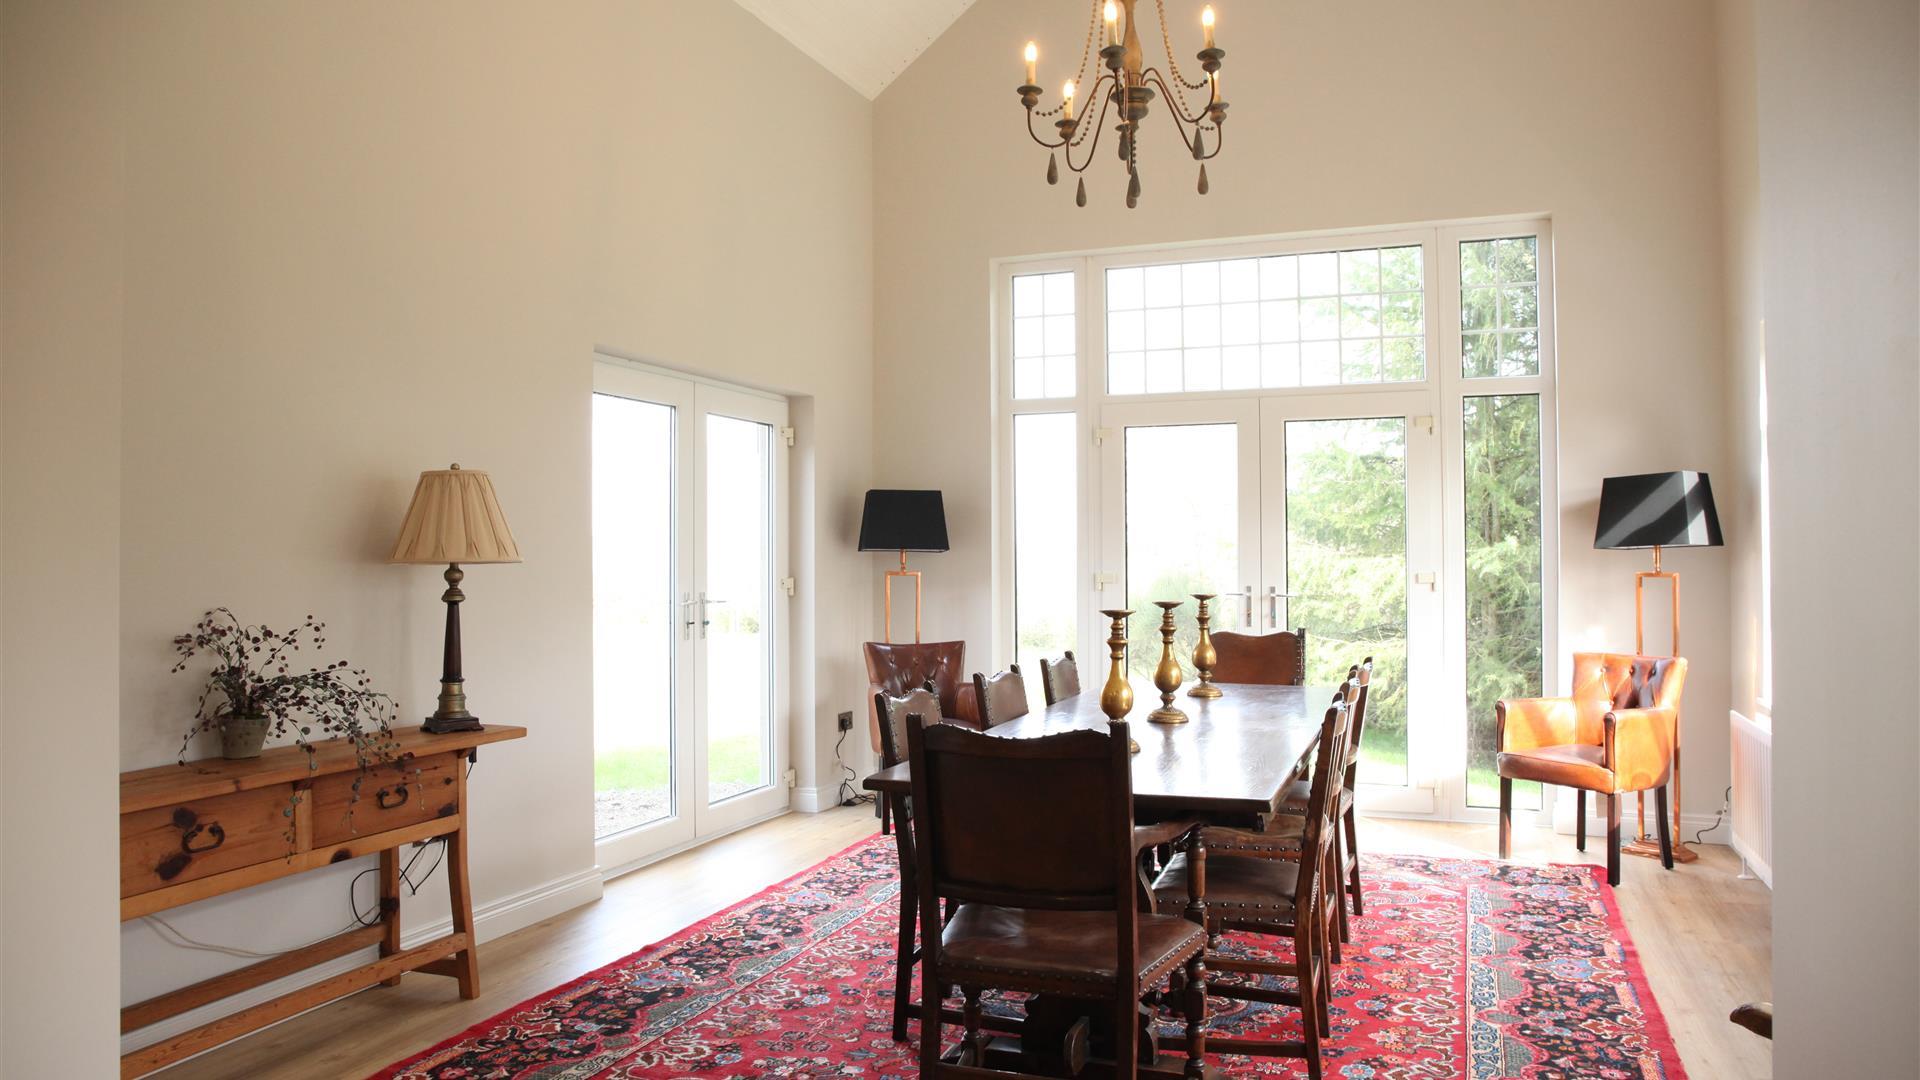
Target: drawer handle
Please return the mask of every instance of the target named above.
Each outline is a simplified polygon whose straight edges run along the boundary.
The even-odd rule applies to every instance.
[[[404,785],[394,788],[382,788],[376,794],[376,800],[379,807],[384,810],[390,810],[398,808],[407,802],[410,796],[410,789]]]
[[[207,852],[219,848],[224,842],[226,835],[222,826],[216,822],[194,825],[184,833],[181,843],[182,851],[189,855]],[[211,842],[196,845],[196,839],[204,835],[211,838]]]

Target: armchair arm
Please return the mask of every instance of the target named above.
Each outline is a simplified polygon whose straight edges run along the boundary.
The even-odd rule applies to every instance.
[[[1575,744],[1578,740],[1577,708],[1572,698],[1537,698],[1533,699],[1503,699],[1496,703],[1496,745],[1498,752],[1531,749],[1544,746]]]
[[[953,719],[960,720],[968,726],[978,728],[981,724],[981,712],[975,686],[969,681],[955,686]]]
[[[1615,709],[1604,716],[1605,762],[1614,775],[1616,791],[1641,791],[1664,786],[1670,780],[1677,711],[1670,707]]]

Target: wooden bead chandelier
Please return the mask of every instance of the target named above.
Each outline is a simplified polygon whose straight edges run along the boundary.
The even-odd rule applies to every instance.
[[[1214,44],[1214,9],[1208,5],[1201,16],[1205,47],[1196,55],[1204,75],[1189,82],[1174,56],[1163,0],[1154,0],[1168,71],[1146,66],[1135,13],[1137,0],[1092,0],[1088,31],[1079,70],[1062,88],[1062,103],[1049,111],[1037,109],[1042,90],[1037,83],[1038,44],[1029,41],[1024,52],[1026,80],[1018,92],[1026,111],[1030,137],[1050,151],[1047,178],[1049,185],[1059,182],[1058,159],[1063,156],[1070,171],[1081,175],[1092,165],[1110,111],[1117,119],[1118,154],[1128,174],[1126,206],[1136,208],[1142,190],[1138,164],[1138,131],[1157,93],[1164,101],[1191,158],[1200,163],[1197,190],[1204,196],[1210,188],[1205,163],[1218,155],[1227,103],[1220,96],[1219,74],[1225,53]],[[1107,70],[1097,76],[1077,117],[1076,98],[1084,83],[1096,39],[1104,43],[1097,54]],[[1051,117],[1059,137],[1051,141],[1035,132],[1034,116]],[[1083,208],[1087,201],[1085,178],[1079,175],[1075,203]],[[1205,103],[1197,108],[1190,106],[1187,94],[1205,91]]]

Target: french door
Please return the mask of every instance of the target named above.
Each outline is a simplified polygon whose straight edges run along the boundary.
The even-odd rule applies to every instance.
[[[788,807],[788,737],[785,702],[787,403],[781,399],[604,362],[596,365],[593,407],[593,510],[595,831],[602,868],[621,868],[784,810]]]
[[[1188,600],[1176,618],[1176,648],[1189,656],[1196,633],[1191,593],[1214,592],[1213,628],[1259,634],[1306,628],[1310,685],[1337,685],[1351,664],[1372,655],[1380,692],[1372,697],[1360,772],[1362,802],[1374,810],[1433,814],[1440,804],[1438,768],[1414,768],[1445,752],[1452,717],[1435,707],[1443,695],[1441,573],[1442,472],[1429,393],[1351,392],[1326,395],[1108,403],[1101,410],[1102,566],[1122,568],[1113,583],[1095,590],[1096,603],[1131,608],[1129,669],[1147,678],[1159,656],[1156,600]]]

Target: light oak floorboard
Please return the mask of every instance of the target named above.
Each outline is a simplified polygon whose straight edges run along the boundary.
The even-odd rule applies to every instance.
[[[169,1080],[303,1080],[364,1077],[520,1002],[638,950],[829,856],[877,829],[869,807],[781,817],[612,881],[602,900],[483,944],[481,951],[481,995],[461,1002],[450,979],[411,973],[396,988],[376,988],[326,1006],[158,1073]],[[1700,861],[1667,873],[1654,861],[1627,857],[1616,896],[1690,1075],[1717,1078],[1771,1078],[1770,1044],[1728,1023],[1726,1014],[1736,1003],[1770,998],[1770,893],[1759,882],[1736,880],[1740,860],[1725,847],[1707,845]],[[1493,826],[1368,819],[1362,822],[1362,850],[1485,858],[1494,848]],[[1520,827],[1515,834],[1515,858],[1525,861],[1577,861],[1571,837]],[[1603,843],[1591,838],[1585,861],[1603,862]]]

